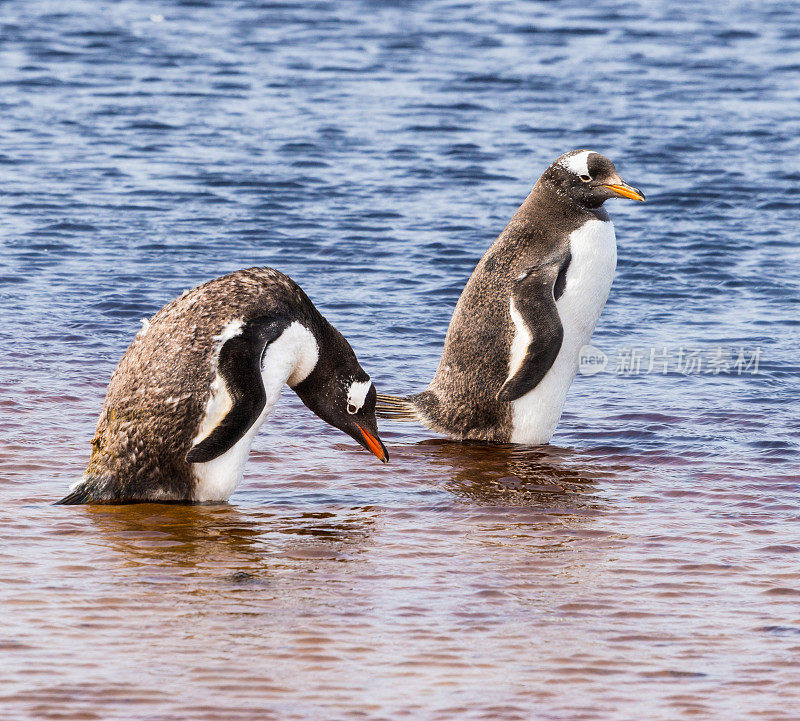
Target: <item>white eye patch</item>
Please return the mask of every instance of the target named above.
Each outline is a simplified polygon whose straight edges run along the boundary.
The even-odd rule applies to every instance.
[[[350,386],[347,398],[347,409],[348,413],[353,414],[359,411],[364,404],[367,395],[372,385],[371,380],[360,382],[353,382]]]
[[[560,161],[560,165],[570,172],[576,175],[590,175],[588,168],[588,156],[594,151],[582,150],[566,156]]]

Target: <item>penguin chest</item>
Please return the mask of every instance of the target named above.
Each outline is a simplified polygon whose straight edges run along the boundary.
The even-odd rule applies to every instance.
[[[564,338],[561,355],[567,347],[571,349],[578,343],[574,359],[576,373],[578,361],[577,353],[590,339],[608,297],[615,273],[617,257],[614,227],[611,221],[591,220],[570,235],[571,262],[567,271],[564,292],[556,303],[564,331]]]
[[[555,362],[539,384],[526,395],[512,403],[512,442],[530,444],[548,443],[560,418],[569,388],[577,372],[580,349],[588,343],[607,299],[615,273],[617,253],[614,228],[610,221],[590,220],[570,235],[571,261],[567,270],[563,293],[555,303],[563,329],[563,341]],[[516,336],[527,333],[527,329],[516,328]]]
[[[259,428],[270,414],[278,400],[283,387],[288,381],[301,382],[313,369],[318,359],[318,348],[316,340],[310,331],[298,322],[293,322],[278,338],[266,347],[261,362],[261,380],[265,394],[265,404],[257,419],[228,451],[208,462],[191,464],[195,483],[194,500],[198,502],[221,502],[227,500],[240,483],[253,440]],[[217,374],[211,388],[211,392],[195,443],[210,433],[232,409],[233,401],[224,380]]]

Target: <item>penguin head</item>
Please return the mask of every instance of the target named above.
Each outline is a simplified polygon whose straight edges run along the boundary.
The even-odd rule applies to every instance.
[[[577,150],[564,154],[552,163],[542,176],[540,182],[583,208],[597,209],[607,200],[613,198],[626,198],[642,201],[646,200],[643,193],[623,180],[610,160],[601,154],[586,150]]]
[[[368,375],[361,367],[352,348],[343,336],[325,320],[324,326],[317,335],[319,352],[317,364],[307,377],[293,388],[304,404],[324,421],[347,434],[385,463],[388,461],[388,453],[379,436],[375,411],[377,392]]]

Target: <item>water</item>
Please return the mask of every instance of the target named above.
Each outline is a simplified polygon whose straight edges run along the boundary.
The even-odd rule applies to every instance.
[[[0,4],[0,296],[1,516],[0,525],[0,708],[7,719],[632,719],[796,719],[800,713],[800,538],[798,532],[798,369],[800,281],[796,188],[800,179],[800,10],[794,2],[418,2],[94,2],[30,0]],[[186,288],[239,267],[265,263],[291,274],[351,342],[381,391],[419,390],[432,375],[454,303],[471,269],[552,158],[579,146],[597,149],[615,160],[623,176],[648,194],[648,204],[609,203],[620,243],[618,276],[593,342],[609,359],[605,372],[577,377],[550,449],[457,445],[409,425],[382,424],[392,463],[385,467],[313,416],[289,393],[257,439],[244,483],[227,507],[52,507],[85,464],[106,382],[141,320]],[[717,351],[759,353],[759,368],[695,373],[649,366],[650,348],[676,361],[682,346],[708,362]],[[624,370],[636,353],[644,357],[638,373]]]

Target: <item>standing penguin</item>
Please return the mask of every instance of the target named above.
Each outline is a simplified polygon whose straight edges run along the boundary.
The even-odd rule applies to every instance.
[[[588,343],[606,301],[616,268],[616,243],[613,225],[602,205],[607,199],[621,197],[644,201],[643,193],[624,182],[609,159],[593,151],[577,150],[561,156],[549,166],[502,233],[478,263],[460,297],[450,323],[438,369],[427,390],[407,397],[378,395],[377,413],[379,417],[415,421],[453,438],[540,445],[549,442],[559,420],[569,388],[577,372],[581,347]]]
[[[147,321],[123,357],[111,379],[92,444],[93,450],[87,471],[59,504],[142,502],[220,502],[228,499],[240,482],[254,435],[277,401],[284,384],[288,384],[314,413],[331,425],[347,433],[385,463],[389,457],[379,437],[375,415],[376,391],[345,338],[322,316],[299,286],[287,276],[271,268],[252,268],[225,275],[186,292]]]

